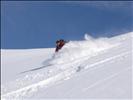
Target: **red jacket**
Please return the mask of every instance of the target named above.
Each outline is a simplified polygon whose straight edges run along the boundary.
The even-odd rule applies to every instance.
[[[65,41],[63,40],[58,40],[60,41],[56,41],[56,48],[55,52],[57,52],[65,45]]]

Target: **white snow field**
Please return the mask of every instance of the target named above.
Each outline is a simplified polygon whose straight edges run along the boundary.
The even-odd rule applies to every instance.
[[[2,74],[1,89],[1,96],[3,100],[29,100],[34,99],[32,100],[62,99],[106,99],[104,100],[111,99],[116,99],[114,100],[123,99],[132,99],[132,59],[133,53],[132,46],[133,32],[132,32],[110,38],[93,38],[86,34],[85,36],[85,40],[79,41],[71,41],[68,43],[57,53],[54,52],[55,48],[33,49],[11,50],[1,49],[1,68]]]

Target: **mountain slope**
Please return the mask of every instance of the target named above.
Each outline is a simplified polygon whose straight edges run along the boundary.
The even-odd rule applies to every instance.
[[[2,50],[2,98],[9,99],[23,99],[23,98],[27,99],[56,98],[123,98],[123,99],[127,98],[131,98],[131,73],[132,65],[131,61],[132,57],[132,33],[128,33],[123,35],[112,38],[103,38],[95,39],[87,35],[84,36],[86,40],[82,41],[71,41],[63,47],[61,51],[54,55],[54,49],[39,49],[33,50],[35,49],[25,50]]]

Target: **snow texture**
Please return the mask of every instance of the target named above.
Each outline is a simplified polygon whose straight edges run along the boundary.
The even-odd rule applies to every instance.
[[[54,48],[34,49],[12,50],[1,50],[1,56],[2,82],[1,86],[2,90],[1,92],[1,96],[3,100],[25,100],[32,99],[36,100],[45,99],[78,99],[120,99],[132,99],[132,51],[132,44],[133,32],[122,35],[110,38],[99,38],[95,39],[87,34],[84,35],[85,40],[81,41],[71,41],[68,43],[57,53],[54,52]]]

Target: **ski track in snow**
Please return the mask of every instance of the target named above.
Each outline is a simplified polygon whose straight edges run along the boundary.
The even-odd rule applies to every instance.
[[[132,52],[127,51],[129,52],[125,52],[121,54],[111,57],[107,58],[104,60],[102,60],[93,64],[89,65],[86,65],[85,69],[87,69],[91,67],[93,67],[97,65],[101,64],[108,61],[115,59],[128,54]]]
[[[107,77],[107,78],[100,80],[96,82],[91,85],[90,85],[86,88],[85,88],[81,91],[85,91],[96,86],[97,85],[98,85],[112,78],[113,78],[126,71],[131,70],[131,67],[130,67],[123,69],[123,70],[116,73]]]
[[[51,84],[51,85],[58,81],[65,80],[67,78],[72,77],[70,76],[76,72],[78,71],[74,69],[76,68],[74,67],[70,67],[72,68],[67,69],[62,72],[61,72],[58,74],[49,78],[34,84],[27,86],[11,92],[7,93],[2,95],[2,99],[7,98],[7,99],[10,98],[14,98],[14,100],[18,98],[20,99],[22,97],[29,94],[29,95],[34,92],[35,92],[41,88],[46,87]],[[85,63],[83,65],[82,62],[80,66],[84,67],[82,68],[84,69],[93,68],[97,65],[101,64],[105,62],[112,61],[110,60],[116,59],[122,56],[124,56],[132,52],[126,52],[122,53],[118,55],[113,56],[97,62],[89,65],[88,65],[87,61],[89,60],[82,61]],[[87,88],[87,89],[92,87],[105,81],[113,77],[114,77],[118,74],[124,71],[126,70],[124,70],[122,71],[121,71],[108,77],[108,78],[101,80],[93,84]],[[70,65],[72,66],[71,63]],[[127,69],[129,69],[128,67]],[[86,90],[85,88],[84,90]]]

